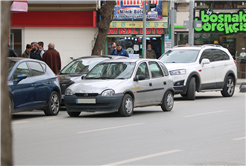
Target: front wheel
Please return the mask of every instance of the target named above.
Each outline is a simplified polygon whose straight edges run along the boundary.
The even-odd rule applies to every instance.
[[[228,76],[225,83],[223,90],[221,92],[222,96],[225,97],[229,97],[233,96],[235,88],[235,80],[232,78],[234,77]]]
[[[172,92],[170,91],[169,91],[165,93],[163,99],[161,106],[162,110],[166,112],[167,112],[171,111],[174,105],[174,97]]]
[[[195,100],[196,85],[196,82],[194,77],[192,77],[188,86],[187,97],[187,99],[191,100]]]
[[[58,114],[59,112],[60,102],[60,98],[58,93],[54,91],[53,91],[50,96],[48,106],[44,111],[45,115],[49,116],[53,116]]]
[[[134,105],[133,100],[131,96],[132,95],[127,94],[125,95],[124,95],[121,105],[119,109],[119,112],[122,116],[127,117],[131,116],[133,113]]]

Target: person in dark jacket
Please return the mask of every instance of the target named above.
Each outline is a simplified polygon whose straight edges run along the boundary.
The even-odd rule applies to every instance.
[[[123,56],[129,57],[129,55],[127,51],[123,48],[122,47],[120,43],[118,43],[116,49],[113,51],[112,52],[110,55],[114,55]]]
[[[55,47],[54,43],[49,43],[48,48],[48,50],[43,54],[43,58],[42,59],[52,70],[56,75],[58,74],[60,69],[61,69],[61,61],[59,52],[54,49]]]
[[[9,47],[9,57],[18,57],[18,56],[15,52],[14,50]]]
[[[26,49],[21,56],[21,57],[25,58],[29,58],[31,50],[31,46],[32,45],[28,44],[26,45]]]
[[[109,55],[110,54],[116,49],[116,44],[117,43],[113,42],[109,51]]]
[[[39,49],[37,42],[33,42],[31,43],[32,51],[30,53],[30,58],[35,59],[42,60],[42,54],[43,56],[42,52],[43,51]]]

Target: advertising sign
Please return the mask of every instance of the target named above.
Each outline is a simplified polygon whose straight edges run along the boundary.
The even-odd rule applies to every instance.
[[[195,32],[223,32],[226,34],[233,34],[241,32],[246,32],[246,15],[244,11],[245,10],[238,10],[238,12],[236,13],[213,13],[212,10],[208,9],[206,10],[200,10],[200,16],[199,18],[195,18],[195,20],[201,20],[203,24],[202,27],[203,28],[195,28]]]
[[[145,1],[146,5],[146,11],[147,9],[147,4],[148,2],[144,0],[116,0],[116,4],[114,14],[114,19],[112,20],[142,20],[143,16],[143,4]],[[146,18],[149,19],[162,19],[162,0],[150,0],[151,2],[151,4],[156,4],[156,8],[150,9],[152,10],[146,13]]]
[[[111,34],[130,35],[128,34],[132,35],[137,34],[135,35],[139,34],[143,34],[143,29],[141,28],[110,28],[108,33],[109,35]],[[149,35],[159,35],[164,34],[164,29],[162,28],[146,28],[146,34]]]
[[[125,22],[119,21],[113,21],[112,23],[111,21],[110,27],[113,28],[143,28],[143,22],[141,21],[123,21]],[[151,21],[147,22],[146,23],[146,28],[168,28],[168,26],[167,19],[163,21],[166,21],[164,22],[154,22],[156,21],[149,22]]]
[[[171,49],[171,39],[169,39],[169,35],[167,34],[165,34],[165,52],[166,52]]]
[[[27,12],[28,10],[28,6],[27,2],[13,2],[11,7],[11,11],[14,12]]]

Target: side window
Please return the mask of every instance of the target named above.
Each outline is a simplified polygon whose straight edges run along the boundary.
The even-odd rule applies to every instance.
[[[151,70],[152,78],[164,77],[162,76],[164,76],[162,71],[159,65],[155,62],[149,62],[150,72]]]
[[[32,73],[32,77],[33,76],[43,75],[44,73],[44,71],[41,65],[39,64],[41,63],[33,62],[28,62],[28,64]]]
[[[149,71],[146,63],[144,62],[142,63],[138,66],[138,67],[136,75],[144,75],[146,79],[149,79],[150,78],[149,73]]]
[[[42,63],[41,64],[44,70],[45,73],[46,70],[46,65]]]
[[[168,70],[167,69],[164,64],[160,63],[159,64],[164,72],[165,76],[168,76],[169,74]]]
[[[220,50],[216,49],[212,49],[212,53],[213,55],[214,61],[219,61],[224,60],[223,55],[222,55]]]
[[[226,52],[222,51],[221,50],[222,57],[223,55],[223,60],[229,60],[230,59],[228,54]]]
[[[201,63],[202,59],[206,58],[210,60],[211,63],[213,61],[213,57],[210,49],[206,49],[208,50],[204,50],[200,58],[199,62]]]
[[[14,73],[12,77],[13,79],[17,79],[17,75],[19,74],[23,74],[27,75],[28,78],[30,76],[30,72],[28,67],[26,63],[24,62],[20,64],[19,64]]]

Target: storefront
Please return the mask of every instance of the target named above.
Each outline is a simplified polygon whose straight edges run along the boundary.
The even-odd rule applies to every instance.
[[[246,57],[243,52],[246,47],[246,16],[245,9],[227,9],[227,10],[197,9],[196,14],[195,20],[202,20],[202,28],[195,28],[194,41],[194,45],[213,44],[217,44],[227,48],[237,63],[238,74],[238,78],[246,78]],[[188,32],[177,32],[177,45],[185,45],[188,41]]]
[[[35,2],[28,2],[28,12],[16,13],[12,13],[11,24],[10,36],[10,40],[11,46],[19,56],[24,52],[26,44],[30,44],[31,42],[35,42],[44,41],[44,49],[48,50],[48,43],[55,43],[55,47],[59,52],[61,56],[62,66],[66,65],[67,63],[71,61],[70,57],[77,58],[83,56],[90,56],[93,46],[95,38],[95,34],[97,33],[97,22],[96,11],[84,11],[88,5],[80,4],[64,4],[60,5],[59,3],[63,3],[57,1],[58,4],[32,4]],[[90,10],[96,10],[95,5],[90,8]],[[82,2],[78,2],[72,1],[75,3],[84,3]],[[64,3],[72,3],[73,2],[63,2]],[[56,2],[49,2],[54,3]]]
[[[143,20],[142,22],[143,14],[143,4],[140,3],[140,1],[129,0],[127,1],[116,1],[118,2],[115,8],[114,18],[110,26],[106,42],[106,54],[110,54],[109,51],[113,42],[121,43],[122,47],[126,49],[129,54],[134,56],[143,57],[143,49],[142,45],[143,39],[142,41],[143,35]],[[169,32],[167,31],[168,27],[168,19],[166,13],[163,12],[164,8],[166,10],[168,6],[168,2],[163,2],[160,0],[152,0],[151,3],[156,4],[156,8],[153,9],[149,12],[147,12],[146,31],[146,45],[151,44],[156,53],[157,58],[163,54],[164,50],[164,34]]]

